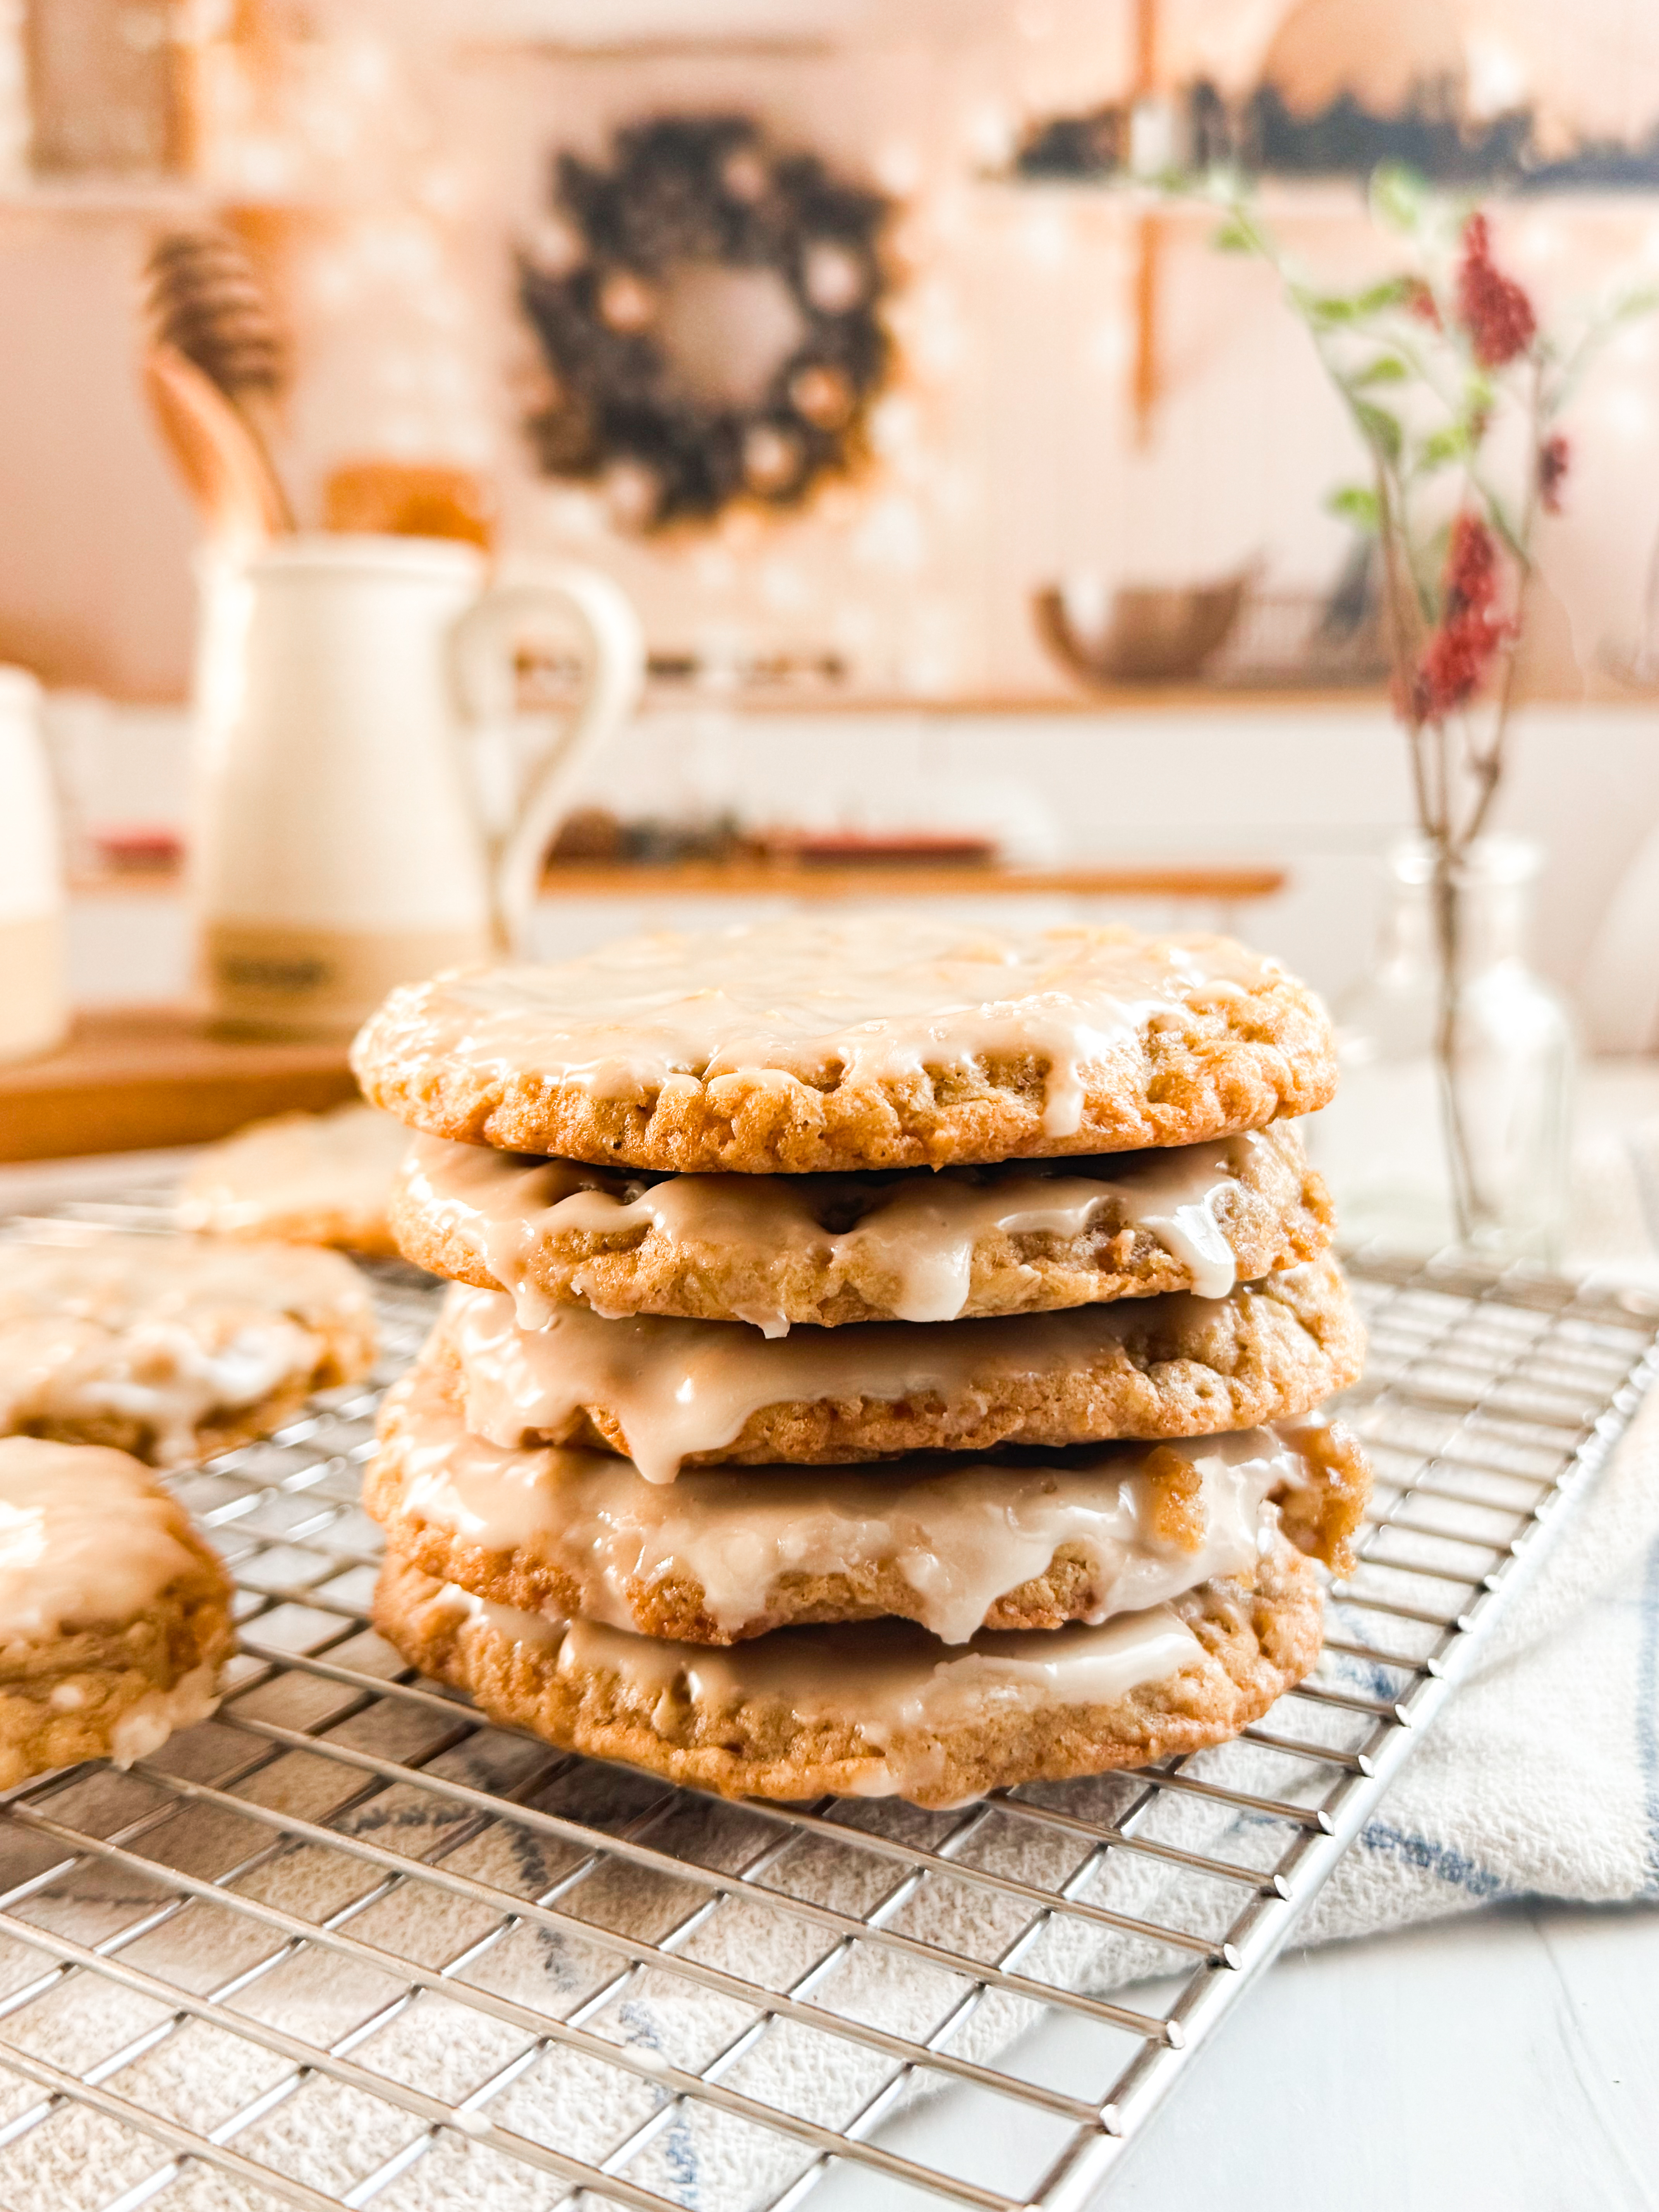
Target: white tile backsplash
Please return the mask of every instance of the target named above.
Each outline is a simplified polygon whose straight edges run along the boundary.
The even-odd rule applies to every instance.
[[[854,826],[981,825],[1000,831],[1017,858],[1095,862],[1262,860],[1288,869],[1285,891],[1240,910],[1237,926],[1334,995],[1363,972],[1376,926],[1382,883],[1376,858],[1410,816],[1401,738],[1382,704],[1273,706],[1247,704],[1103,713],[647,712],[596,770],[582,796],[631,817],[736,811],[747,821]],[[1535,950],[1540,967],[1565,988],[1575,988],[1617,882],[1659,811],[1659,703],[1628,707],[1539,708],[1522,715],[1500,820],[1546,845]],[[185,820],[188,737],[184,715],[121,710],[77,735],[73,781],[94,824]],[[82,1000],[175,996],[184,987],[188,939],[181,904],[149,893],[84,905],[71,931],[73,988]],[[726,902],[562,902],[543,916],[544,951],[573,951],[616,931],[650,921],[726,919]],[[1212,913],[1139,900],[1116,910],[1147,926],[1210,926]]]

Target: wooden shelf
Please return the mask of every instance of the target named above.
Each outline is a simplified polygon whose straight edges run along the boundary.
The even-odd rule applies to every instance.
[[[543,897],[672,898],[690,896],[774,896],[827,901],[856,897],[996,896],[1057,895],[1099,897],[1185,897],[1232,902],[1272,896],[1285,884],[1285,871],[1270,866],[1081,867],[1022,870],[974,864],[825,864],[738,860],[644,865],[596,862],[557,862],[548,866],[542,880]]]
[[[0,214],[176,220],[197,219],[243,208],[275,212],[305,212],[326,204],[322,200],[285,193],[267,193],[181,177],[45,173],[0,182]]]
[[[1334,707],[1387,708],[1389,693],[1383,684],[1279,686],[1189,683],[1104,685],[1085,689],[1079,681],[1065,691],[994,694],[908,695],[823,688],[799,692],[757,689],[712,699],[664,686],[648,688],[642,715],[707,710],[732,713],[735,717],[867,715],[957,719],[1098,717],[1146,711],[1240,713],[1316,711]]]
[[[343,1042],[279,1042],[216,1037],[184,1007],[156,1006],[89,1011],[77,1018],[69,1045],[48,1057],[0,1068],[0,1160],[16,1161],[171,1146],[212,1140],[258,1117],[294,1109],[323,1109],[357,1095]]]
[[[70,899],[175,898],[182,893],[185,874],[183,862],[172,862],[142,869],[89,869],[70,875],[66,884]]]
[[[542,879],[544,898],[785,897],[825,901],[851,897],[1066,896],[1103,897],[1164,896],[1237,901],[1273,896],[1285,886],[1285,871],[1270,866],[1162,866],[1017,869],[976,864],[807,863],[753,860],[663,863],[560,862],[550,864]],[[182,868],[85,874],[72,880],[71,895],[76,898],[176,897],[183,883]]]

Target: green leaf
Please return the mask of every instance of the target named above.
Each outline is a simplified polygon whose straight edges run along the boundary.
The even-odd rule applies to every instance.
[[[1356,303],[1352,298],[1339,295],[1319,295],[1304,291],[1299,297],[1299,303],[1310,320],[1325,325],[1352,323],[1356,319]]]
[[[1409,235],[1416,234],[1421,226],[1428,193],[1424,179],[1404,165],[1387,163],[1377,166],[1370,179],[1369,195],[1372,216],[1383,226]]]
[[[1473,448],[1473,440],[1467,424],[1460,422],[1447,426],[1427,435],[1418,445],[1414,463],[1419,472],[1431,472],[1468,457]]]
[[[1382,281],[1358,294],[1353,302],[1357,310],[1362,315],[1372,315],[1401,304],[1412,295],[1416,287],[1413,278],[1402,276]]]
[[[1389,462],[1398,461],[1402,446],[1402,428],[1398,418],[1388,411],[1364,400],[1354,400],[1352,404],[1356,422],[1369,442]]]
[[[1386,383],[1396,384],[1408,380],[1410,371],[1405,361],[1396,355],[1382,354],[1349,379],[1352,387],[1356,389]]]
[[[1633,288],[1617,297],[1607,309],[1607,319],[1616,322],[1637,319],[1659,309],[1659,285],[1650,284]]]
[[[1225,223],[1212,234],[1211,243],[1213,249],[1222,252],[1248,253],[1256,251],[1256,240],[1249,229],[1239,220],[1234,219]]]
[[[1328,512],[1367,533],[1376,533],[1380,525],[1380,507],[1376,492],[1368,487],[1352,485],[1337,488],[1327,496],[1325,505]]]

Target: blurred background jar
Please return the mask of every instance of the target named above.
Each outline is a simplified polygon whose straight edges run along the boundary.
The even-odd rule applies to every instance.
[[[68,1024],[64,944],[64,889],[58,813],[40,732],[40,685],[21,668],[0,667],[0,1060],[13,1060],[50,1050],[64,1038]]]
[[[1338,1098],[1313,1124],[1314,1154],[1331,1185],[1346,1241],[1425,1252],[1461,1243],[1503,1257],[1558,1260],[1566,1231],[1575,1035],[1564,1000],[1528,966],[1528,927],[1543,852],[1531,840],[1498,834],[1476,841],[1455,870],[1449,890],[1454,913],[1450,1021],[1447,1024],[1431,848],[1416,837],[1399,841],[1387,856],[1390,893],[1372,972],[1335,1003],[1343,1080]]]

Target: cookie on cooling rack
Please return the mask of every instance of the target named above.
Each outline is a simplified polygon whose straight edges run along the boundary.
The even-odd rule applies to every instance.
[[[524,1329],[504,1294],[453,1290],[427,1356],[455,1367],[468,1427],[494,1442],[603,1445],[631,1457],[647,1480],[670,1481],[683,1464],[831,1462],[887,1458],[913,1450],[979,1450],[1008,1442],[1050,1447],[1121,1437],[1154,1439],[1211,1434],[1301,1415],[1358,1377],[1364,1334],[1340,1270],[1329,1256],[1207,1300],[1183,1293],[1048,1313],[929,1325],[874,1323],[767,1339],[743,1324],[643,1317],[607,1321],[580,1307],[562,1308],[543,1328]]]
[[[521,1320],[532,1324],[574,1303],[611,1318],[641,1314],[748,1322],[775,1336],[796,1325],[838,1326],[872,1321],[923,1322],[1058,1309],[1188,1290],[1208,1297],[1320,1255],[1332,1240],[1332,1206],[1292,1121],[1167,1152],[860,1176],[653,1175],[416,1137],[398,1175],[391,1205],[392,1230],[404,1256],[434,1273],[514,1294]]]
[[[886,1620],[825,1627],[786,1627],[727,1650],[660,1640],[581,1620],[558,1621],[480,1600],[388,1551],[374,1605],[374,1624],[412,1666],[471,1695],[490,1717],[594,1757],[617,1759],[720,1795],[801,1800],[823,1793],[901,1796],[926,1806],[955,1805],[1000,1787],[1138,1766],[1234,1737],[1313,1668],[1322,1643],[1322,1597],[1313,1567],[1280,1537],[1262,1554],[1252,1575],[1211,1579],[1166,1604],[1087,1626],[1002,1634],[985,1631],[963,1644],[945,1644],[911,1622]]]
[[[882,915],[777,922],[702,934],[640,936],[560,964],[456,971],[394,991],[356,1040],[352,1062],[366,1096],[412,1127],[441,1137],[582,1160],[673,1171],[797,1172],[922,1167],[1188,1145],[1316,1110],[1332,1097],[1337,1075],[1331,1025],[1315,996],[1277,964],[1220,936],[1149,937],[1125,928],[1079,927],[1018,932]]]
[[[342,1248],[379,1256],[397,1256],[387,1218],[389,1194],[410,1137],[401,1123],[362,1103],[349,1103],[325,1114],[291,1113],[252,1123],[204,1152],[179,1183],[175,1206],[181,1228],[221,1237]]]
[[[21,1434],[128,1450],[156,1465],[200,1458],[277,1427],[315,1390],[357,1380],[372,1364],[377,1344],[374,1309],[362,1276],[338,1254],[296,1247],[64,1229],[64,1241],[0,1243],[0,1435]]]
[[[0,1438],[0,1789],[9,1789],[33,1773],[103,1756],[124,1765],[155,1750],[171,1734],[205,1717],[217,1703],[217,1671],[233,1641],[230,1583],[219,1558],[194,1529],[182,1507],[140,1462],[120,1451],[13,1437]]]
[[[549,1615],[576,1615],[643,1634],[708,1644],[732,1644],[786,1625],[902,1617],[956,1644],[981,1629],[1048,1629],[1158,1604],[1215,1575],[1248,1573],[1273,1528],[1282,1525],[1303,1550],[1341,1571],[1370,1485],[1359,1443],[1340,1424],[1298,1424],[1166,1444],[1115,1443],[1043,1455],[912,1455],[899,1463],[856,1468],[728,1467],[687,1471],[672,1484],[646,1484],[630,1462],[608,1452],[502,1448],[465,1432],[452,1372],[426,1365],[394,1384],[381,1410],[378,1450],[365,1475],[364,1504],[402,1556],[432,1577],[495,1604]]]

